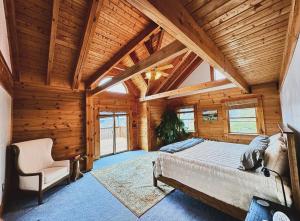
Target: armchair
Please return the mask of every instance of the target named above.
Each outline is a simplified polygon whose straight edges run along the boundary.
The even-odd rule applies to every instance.
[[[38,203],[42,204],[43,193],[55,185],[65,180],[70,181],[70,160],[54,161],[51,154],[53,143],[52,139],[48,138],[39,139],[12,144],[15,155],[15,162],[18,175],[19,179],[19,189],[26,191],[33,191],[38,193]]]

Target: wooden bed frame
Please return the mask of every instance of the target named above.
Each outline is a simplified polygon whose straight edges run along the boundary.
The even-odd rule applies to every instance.
[[[242,209],[226,203],[208,195],[183,184],[173,179],[162,176],[156,178],[153,172],[153,185],[157,188],[157,181],[160,181],[179,190],[196,199],[227,214],[240,220],[244,220],[248,211]],[[291,187],[292,191],[293,202],[293,206],[299,213],[300,209],[300,190],[299,173],[297,159],[297,150],[295,140],[295,133],[290,127],[279,125],[280,131],[287,135],[288,151],[288,155],[290,174]],[[153,162],[154,167],[155,162]]]

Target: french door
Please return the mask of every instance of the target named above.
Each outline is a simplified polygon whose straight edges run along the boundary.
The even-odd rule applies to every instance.
[[[100,112],[99,116],[100,134],[100,156],[104,156],[118,153],[129,150],[128,149],[129,138],[128,135],[128,114],[125,112]]]

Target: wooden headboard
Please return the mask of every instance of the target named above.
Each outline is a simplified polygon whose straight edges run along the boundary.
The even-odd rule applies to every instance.
[[[291,184],[292,191],[293,203],[294,207],[299,211],[300,211],[300,187],[299,170],[298,166],[299,166],[297,157],[299,153],[297,153],[297,149],[295,139],[295,133],[290,127],[283,125],[279,125],[281,132],[287,135],[288,149],[288,155],[289,165]]]

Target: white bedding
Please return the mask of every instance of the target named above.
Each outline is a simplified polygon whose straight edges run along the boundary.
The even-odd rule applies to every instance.
[[[171,178],[181,183],[208,195],[222,201],[240,208],[247,211],[253,195],[266,199],[283,204],[284,200],[282,192],[279,178],[272,177],[265,177],[261,172],[246,172],[238,169],[241,154],[243,153],[247,145],[221,142],[206,141],[191,148],[172,154],[161,152],[158,157],[155,164],[154,173],[156,177],[161,175],[165,177]],[[285,184],[285,189],[288,205],[291,205],[291,192],[289,187]]]

